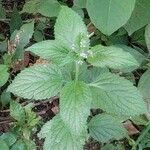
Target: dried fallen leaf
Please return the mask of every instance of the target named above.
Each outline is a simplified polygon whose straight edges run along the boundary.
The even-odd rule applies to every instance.
[[[123,122],[124,127],[127,129],[129,135],[134,135],[139,133],[139,132],[136,127],[132,124],[132,122],[128,120],[128,122],[127,120],[124,124]]]

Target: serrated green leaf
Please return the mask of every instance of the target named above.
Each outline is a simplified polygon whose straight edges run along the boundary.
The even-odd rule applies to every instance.
[[[138,88],[142,95],[143,95],[144,99],[149,100],[150,100],[150,90],[149,92],[150,86],[150,70],[147,70],[141,77],[139,83],[138,84]]]
[[[109,72],[109,69],[105,68],[93,67],[88,69],[87,66],[85,67],[85,66],[81,68],[83,69],[80,69],[79,76],[79,80],[84,81],[86,83],[90,83],[94,81],[95,81],[96,78],[103,73],[105,73]]]
[[[83,9],[77,6],[73,6],[72,9],[77,13],[83,18],[84,18],[84,11],[82,10]]]
[[[9,92],[4,91],[1,95],[0,97],[0,101],[2,104],[2,106],[6,106],[9,102],[10,104],[11,99],[12,101],[11,97],[11,93]]]
[[[44,59],[51,61],[56,64],[60,65],[72,62],[75,59],[71,58],[71,56],[68,49],[63,46],[60,42],[53,40],[45,40],[47,41],[43,41],[35,44],[28,48],[27,47],[27,52],[28,50],[30,51]]]
[[[81,17],[71,9],[65,6],[62,6],[62,8],[57,19],[55,26],[55,36],[56,40],[61,41],[61,43],[62,43],[70,49],[72,49],[74,51],[88,50],[89,46],[89,39],[87,29]]]
[[[29,150],[31,149],[27,149],[27,147],[25,143],[24,143],[22,139],[19,139],[11,148],[11,150]]]
[[[16,120],[21,124],[25,123],[25,112],[22,106],[21,107],[21,103],[20,105],[19,103],[15,101],[11,101],[10,104],[10,113],[11,117],[12,117]]]
[[[37,150],[37,147],[34,141],[30,140],[23,139],[25,140],[22,142],[24,142],[26,146],[26,150]],[[21,150],[21,149],[20,148],[20,150]]]
[[[68,126],[74,134],[79,134],[86,128],[86,124],[87,118],[90,113],[91,101],[92,98],[91,93],[89,88],[85,83],[78,81],[73,81],[68,83],[67,83],[61,92],[60,97],[60,115],[63,120]]]
[[[148,25],[147,26],[145,30],[145,39],[147,46],[147,47],[150,52],[150,24]]]
[[[128,46],[124,45],[115,45],[118,47],[122,48],[124,51],[129,53],[135,58],[139,65],[143,64],[141,63],[147,58],[137,50]],[[138,67],[135,66],[135,68],[133,66],[133,69],[135,69]],[[130,67],[129,70],[131,70]]]
[[[11,15],[11,19],[9,24],[10,28],[10,33],[12,34],[15,30],[19,30],[23,23],[22,22],[21,16],[20,16],[19,12],[15,6]]]
[[[22,13],[24,12],[31,13],[39,13],[43,15],[44,16],[50,17],[54,17],[57,16],[60,10],[60,5],[57,0],[31,0],[27,2],[26,2],[23,8]]]
[[[71,130],[67,127],[60,117],[59,115],[57,116],[55,116],[52,120],[47,122],[43,127],[40,132],[39,136],[43,138],[44,137],[46,137],[44,144],[44,150],[61,150],[59,149],[66,150],[83,150],[83,146],[86,139],[86,132],[85,135],[75,136],[77,135],[72,134]]]
[[[9,73],[7,72],[8,70],[8,66],[0,64],[0,87],[4,85],[7,81],[9,77]]]
[[[133,122],[134,124],[138,125],[142,125],[146,126],[148,123],[148,118],[147,120],[146,116],[142,115],[138,116],[135,116],[131,118],[130,118]]]
[[[25,98],[30,99],[34,99],[36,100],[49,98],[57,95],[61,88],[63,83],[61,73],[58,67],[49,64],[45,64],[43,65],[34,65],[33,67],[27,68],[24,70],[19,74],[8,88],[8,91],[12,92],[12,93]]]
[[[29,103],[29,104],[24,107],[24,108],[26,115],[26,119],[27,121],[26,122],[29,128],[34,127],[39,123],[40,117],[37,117],[37,114],[33,111],[32,110],[32,106],[33,108],[32,103]]]
[[[4,140],[0,140],[0,150],[9,150],[9,148],[5,141]]]
[[[101,114],[103,115],[98,115],[92,118],[90,121],[88,125],[90,134],[94,139],[100,141],[104,143],[110,141],[108,140],[116,139],[118,140],[125,137],[127,135],[126,131],[123,126],[116,118],[106,114]]]
[[[86,4],[87,0],[74,0],[74,5],[79,7],[82,8],[86,8]]]
[[[124,116],[133,116],[145,113],[146,111],[146,107],[141,95],[137,89],[137,88],[133,86],[131,82],[127,80],[122,77],[120,77],[111,73],[107,72],[108,73],[103,73],[98,76],[93,82],[89,84],[91,86],[91,90],[93,97],[93,106],[95,106],[95,108],[100,108],[105,111],[109,113],[114,114],[119,116],[123,115]]]
[[[25,24],[19,29],[21,30],[18,30],[14,31],[12,35],[11,36],[10,40],[15,46],[16,44],[15,54],[14,52],[14,57],[15,61],[17,59],[22,59],[24,54],[24,48],[29,42],[34,32],[34,22],[29,23]]]
[[[10,146],[11,146],[16,142],[17,138],[13,133],[9,132],[5,133],[3,133],[0,137],[0,139],[4,140],[10,148]]]
[[[144,149],[149,149],[150,147],[150,132],[146,132],[148,133],[143,137],[138,145],[139,149],[143,150]],[[147,129],[145,128],[143,131],[145,131]],[[141,132],[141,134],[142,134],[142,133]]]
[[[149,0],[136,0],[136,3],[135,8],[130,19],[128,21],[126,25],[124,26],[127,31],[128,31],[129,35],[130,35],[134,32],[143,27],[149,23],[150,23],[150,14],[149,12],[150,8],[150,4]]]
[[[97,0],[91,1],[93,0],[87,0],[87,6],[86,4],[87,10],[88,12],[91,20],[99,30],[103,33],[107,35],[110,35],[126,23],[130,17],[134,8],[135,2],[135,0],[128,0],[124,1],[116,0]]]
[[[91,50],[93,54],[88,58],[88,62],[95,66],[104,67],[106,67],[114,69],[118,69],[122,71],[128,72],[133,70],[139,66],[139,64],[135,58],[128,52],[123,50],[123,49],[118,46],[110,46],[108,47],[100,45],[94,46],[96,47],[91,48]]]

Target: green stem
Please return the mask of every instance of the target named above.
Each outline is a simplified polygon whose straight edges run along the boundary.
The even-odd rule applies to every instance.
[[[143,139],[150,129],[150,120],[146,128],[146,129],[143,130],[141,134],[136,141],[133,147],[132,146],[132,150],[136,150],[136,148],[142,139]]]
[[[77,61],[75,65],[76,69],[75,76],[75,80],[78,81],[79,71],[79,65]]]

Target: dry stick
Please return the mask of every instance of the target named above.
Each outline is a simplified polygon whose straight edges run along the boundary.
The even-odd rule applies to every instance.
[[[33,103],[33,107],[38,106],[41,104],[46,104],[44,103],[55,101],[53,100],[58,100],[60,98],[56,97],[53,97],[53,98],[46,100],[35,103]],[[4,112],[3,113],[5,112],[6,113],[10,111],[9,109],[5,110],[0,110],[0,112]],[[20,105],[25,106],[30,103],[27,102],[24,102]]]
[[[13,123],[13,120],[3,120],[5,121],[1,121],[0,124],[8,124]]]
[[[9,23],[11,19],[0,19],[0,21],[7,23]],[[24,23],[28,23],[34,20],[34,18],[32,19],[30,19],[26,21],[21,21]]]
[[[12,121],[10,117],[0,117],[0,124],[9,124],[15,121],[13,121],[13,119]],[[34,102],[33,107],[38,106],[42,103],[43,104],[49,102],[51,102],[55,100],[58,100],[58,97],[53,97],[53,98],[43,101],[37,102],[39,103],[35,103]],[[46,111],[45,111],[41,110],[43,111],[37,112],[38,115],[42,115],[46,113]],[[1,111],[0,109],[0,113],[1,112],[5,113],[4,112],[6,113],[11,111],[8,109],[7,110],[3,110]],[[28,102],[24,102],[20,105],[25,106],[29,103]]]

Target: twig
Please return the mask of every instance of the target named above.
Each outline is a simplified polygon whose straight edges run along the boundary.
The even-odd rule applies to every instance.
[[[40,106],[38,105],[44,104],[50,102],[50,103],[54,101],[54,100],[58,100],[58,97],[54,97],[52,98],[47,100],[36,102],[38,103],[33,103],[33,107]],[[11,110],[8,109],[4,110],[0,110],[1,114],[2,112],[5,113],[6,113],[10,111]],[[29,102],[26,101],[24,102],[20,105],[25,106],[28,104],[29,104],[30,100]]]
[[[9,124],[13,122],[12,120],[3,120],[5,121],[1,121],[0,124]]]

